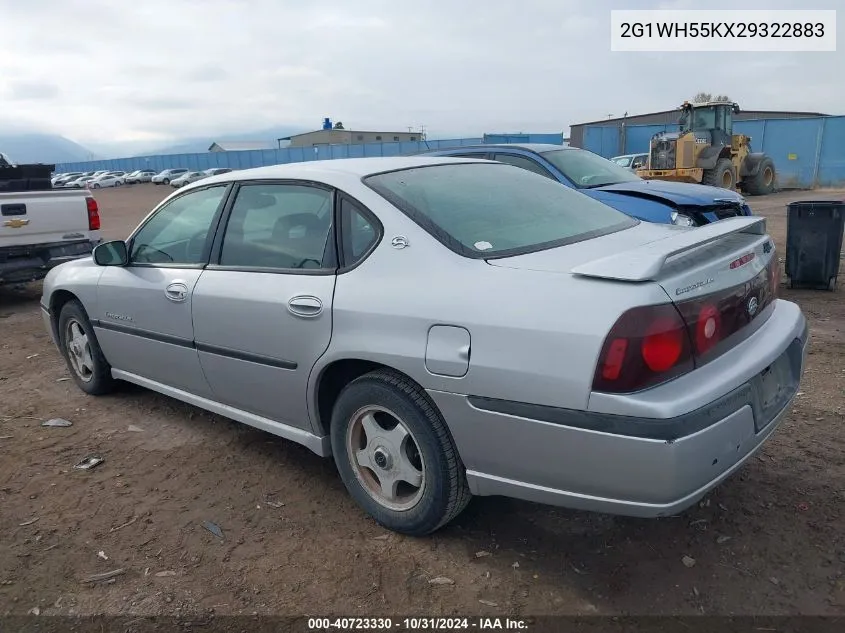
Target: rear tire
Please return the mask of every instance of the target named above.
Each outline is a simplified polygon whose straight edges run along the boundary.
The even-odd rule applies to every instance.
[[[728,189],[734,189],[736,184],[735,177],[733,171],[733,165],[730,159],[724,158],[718,160],[713,169],[705,170],[702,180],[702,184]]]
[[[773,192],[775,187],[776,171],[772,160],[768,157],[764,157],[761,161],[757,173],[748,179],[743,181],[743,185],[744,191],[750,195],[767,195]]]
[[[343,389],[333,409],[331,421],[331,440],[334,458],[342,480],[353,499],[380,525],[397,532],[417,536],[432,533],[457,516],[471,499],[464,468],[445,422],[422,389],[406,377],[392,370],[378,370],[355,379]]]
[[[58,334],[60,350],[66,362],[72,378],[79,388],[90,395],[102,395],[113,391],[116,382],[111,374],[111,368],[103,354],[85,309],[79,301],[71,300],[64,305],[58,317]]]

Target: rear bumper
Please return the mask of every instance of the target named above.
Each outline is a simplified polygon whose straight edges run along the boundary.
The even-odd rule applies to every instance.
[[[478,495],[502,495],[541,503],[629,516],[650,517],[673,515],[689,507],[742,466],[775,431],[787,413],[798,388],[803,369],[809,337],[805,319],[800,315],[791,336],[781,342],[774,361],[731,391],[697,409],[669,419],[654,419],[540,407],[531,418],[531,405],[476,399],[461,395],[433,391],[429,392],[449,425],[466,468],[471,491]],[[777,366],[785,371],[777,397],[763,403],[762,374]]]
[[[65,262],[83,258],[91,255],[93,249],[102,240],[79,240],[81,241],[49,243],[6,248],[0,249],[0,283],[23,283],[38,280],[44,278],[49,270]]]

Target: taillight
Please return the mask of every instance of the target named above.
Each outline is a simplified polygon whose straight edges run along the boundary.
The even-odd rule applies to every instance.
[[[90,197],[86,197],[86,201],[88,217],[88,227],[90,231],[100,230],[101,224],[98,207],[98,204],[94,198],[89,196]]]
[[[736,336],[757,317],[776,299],[780,274],[778,258],[773,255],[766,267],[753,278],[738,286],[699,298],[673,304],[639,307],[625,312],[611,329],[603,345],[594,377],[593,390],[612,393],[629,393],[657,385],[677,377],[709,362],[735,345]]]
[[[618,392],[633,392],[664,382],[691,370],[694,366],[690,342],[685,323],[673,303],[633,308],[623,314],[612,328],[604,344],[594,378],[593,388],[597,391]]]

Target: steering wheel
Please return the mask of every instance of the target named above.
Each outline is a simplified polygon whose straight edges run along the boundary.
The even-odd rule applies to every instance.
[[[186,247],[186,255],[193,261],[198,261],[202,259],[206,242],[207,236],[208,235],[206,231],[200,231],[190,238]]]
[[[301,269],[305,267],[305,264],[309,262],[313,262],[317,264],[317,268],[321,268],[322,264],[321,262],[315,259],[311,258],[305,258],[296,264],[293,268]]]
[[[166,252],[146,244],[140,244],[135,251],[135,261],[147,263],[161,263],[161,261],[153,259],[150,259],[150,254],[154,253],[163,257],[165,262],[172,262],[173,258],[170,254]]]

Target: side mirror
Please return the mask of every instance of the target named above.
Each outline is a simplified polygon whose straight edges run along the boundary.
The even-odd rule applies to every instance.
[[[126,266],[129,260],[127,245],[122,239],[102,243],[95,247],[93,251],[93,257],[96,264],[100,266]]]

